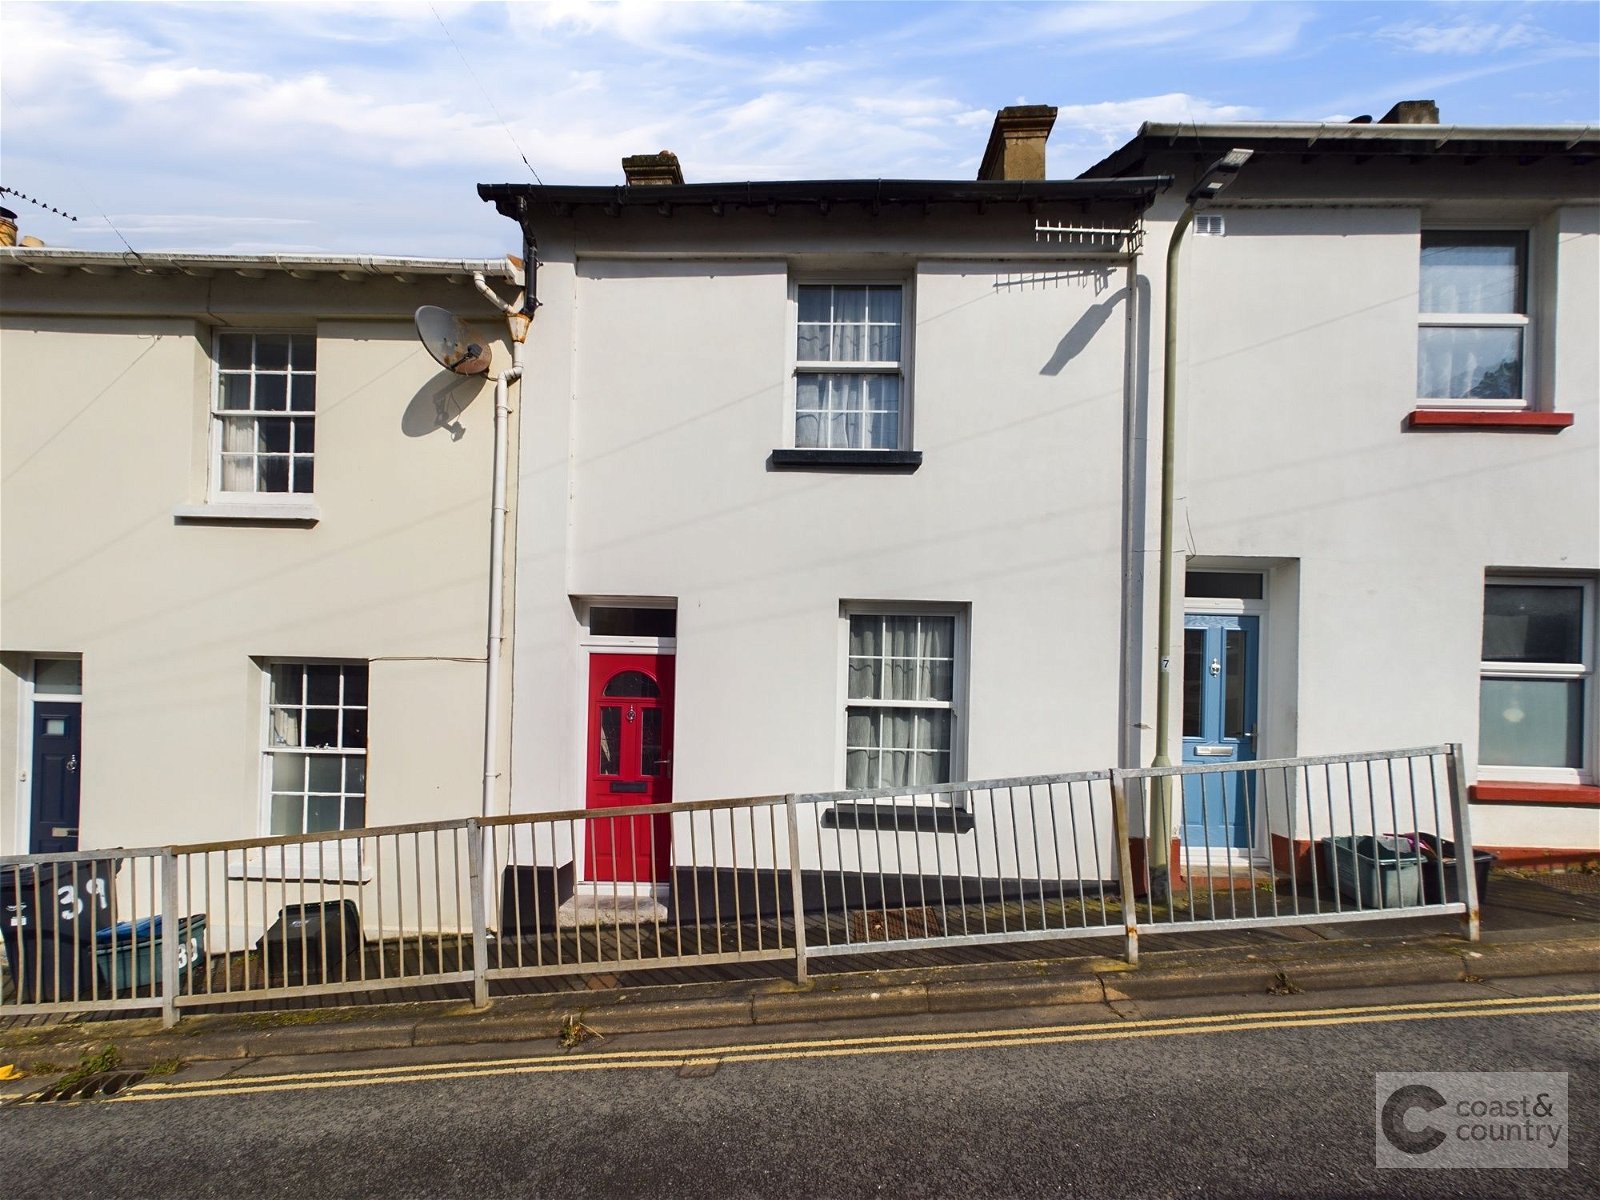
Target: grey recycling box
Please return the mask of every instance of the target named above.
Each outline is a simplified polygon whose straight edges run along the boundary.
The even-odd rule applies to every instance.
[[[1326,879],[1336,882],[1339,894],[1362,908],[1387,909],[1421,905],[1423,896],[1420,853],[1408,843],[1391,838],[1364,835],[1321,839],[1320,846]]]

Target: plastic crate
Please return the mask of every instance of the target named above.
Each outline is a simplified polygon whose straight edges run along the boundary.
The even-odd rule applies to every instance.
[[[270,979],[303,983],[346,980],[346,961],[363,949],[363,935],[358,907],[351,899],[284,906],[273,924],[255,945]]]
[[[1361,908],[1384,909],[1417,906],[1423,902],[1422,877],[1418,852],[1403,840],[1365,835],[1321,839],[1322,860],[1328,879],[1336,880],[1339,893]]]
[[[1423,880],[1424,898],[1427,903],[1461,903],[1456,844],[1427,833],[1417,832],[1400,836],[1402,843],[1409,839],[1419,843],[1423,851]],[[1491,868],[1498,859],[1498,855],[1485,851],[1474,851],[1477,900],[1480,906],[1485,902]]]
[[[106,991],[113,994],[130,992],[135,995],[154,995],[161,985],[164,954],[162,917],[158,916],[135,922],[126,922],[99,931],[96,936],[96,957],[99,976]],[[191,973],[205,961],[206,916],[195,914],[177,921],[177,962],[180,992],[187,991]]]

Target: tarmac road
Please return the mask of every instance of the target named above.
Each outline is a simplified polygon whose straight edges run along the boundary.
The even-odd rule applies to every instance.
[[[343,1197],[348,1196],[722,1197],[1361,1196],[1591,1196],[1600,1182],[1600,1013],[1594,979],[1573,977],[1221,1000],[1125,1004],[1110,1018],[1104,1006],[593,1039],[567,1054],[549,1042],[198,1065],[106,1101],[0,1107],[0,1195],[13,1196]],[[1375,1165],[1375,1071],[1567,1071],[1571,1099],[1569,1165],[1565,1170],[1378,1170]]]

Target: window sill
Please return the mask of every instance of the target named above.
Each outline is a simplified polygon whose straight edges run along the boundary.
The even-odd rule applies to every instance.
[[[1512,782],[1481,782],[1469,788],[1469,799],[1475,803],[1552,805],[1560,806],[1600,807],[1600,786],[1573,784],[1543,784]]]
[[[809,449],[773,449],[767,463],[769,470],[812,470],[817,471],[910,474],[922,465],[921,451]]]
[[[314,524],[320,520],[320,507],[313,501],[288,502],[220,500],[201,504],[180,504],[173,509],[174,521],[181,522],[252,523],[281,523]]]
[[[227,878],[231,881],[305,882],[361,884],[372,881],[373,871],[364,863],[359,837],[331,841],[272,846],[228,852],[226,856]]]
[[[1406,430],[1530,431],[1557,432],[1572,425],[1575,417],[1571,412],[1417,409],[1407,415],[1405,426]]]

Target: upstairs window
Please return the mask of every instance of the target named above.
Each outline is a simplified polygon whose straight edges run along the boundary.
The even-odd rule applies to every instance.
[[[1528,237],[1525,231],[1459,231],[1429,230],[1422,233],[1419,291],[1418,399],[1427,406],[1523,408],[1530,393],[1527,364],[1529,338],[1528,293]]]
[[[212,492],[224,498],[306,495],[313,492],[316,394],[316,338],[309,333],[221,331],[216,335],[215,352],[216,368],[211,420]]]
[[[794,446],[798,449],[845,450],[897,450],[903,447],[905,430],[904,307],[903,287],[897,284],[801,284],[797,287],[795,359]]]

